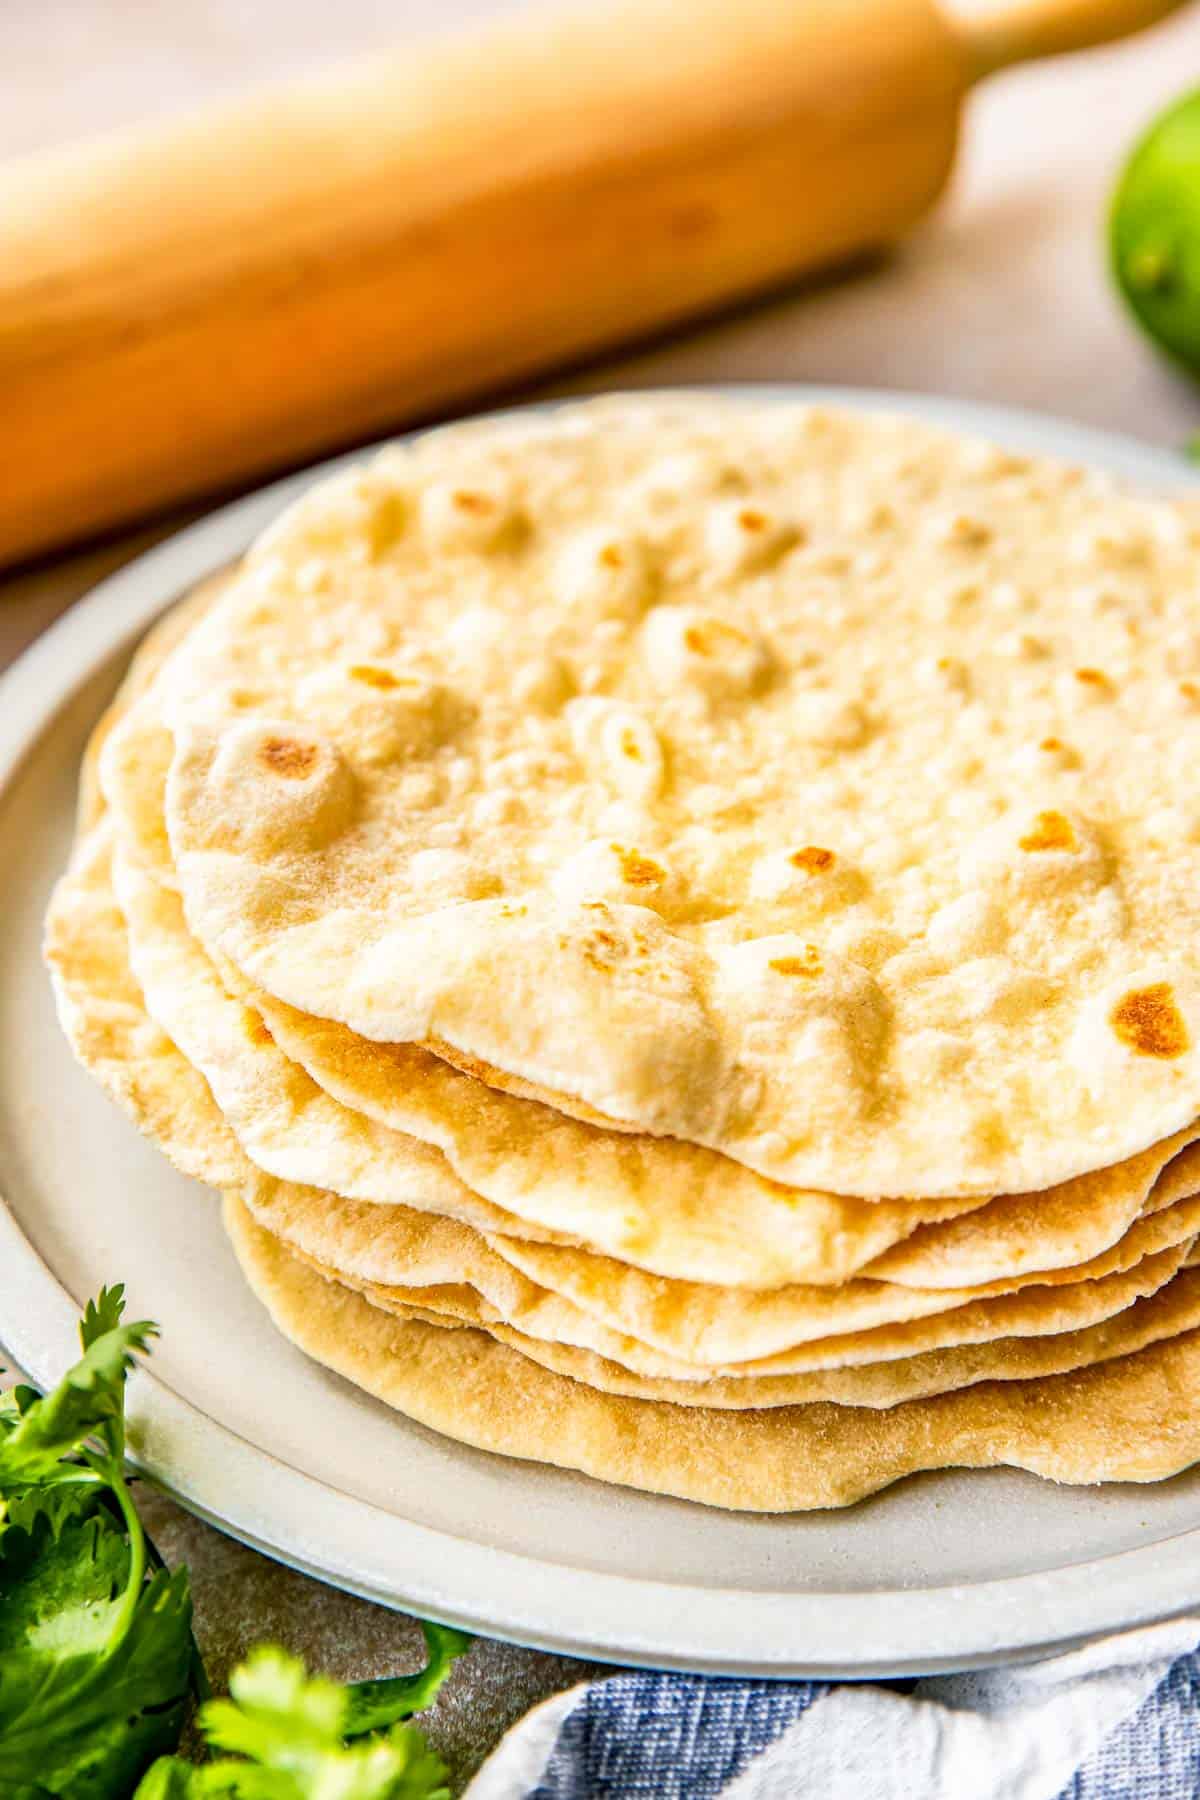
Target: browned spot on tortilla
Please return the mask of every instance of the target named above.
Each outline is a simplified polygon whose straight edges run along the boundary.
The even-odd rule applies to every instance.
[[[1064,747],[1062,741],[1058,738],[1053,736],[1049,736],[1041,740],[1039,747],[1042,751],[1051,753],[1061,751]]]
[[[603,929],[596,929],[583,941],[582,952],[585,959],[592,967],[606,971],[612,968],[620,958],[622,953],[621,940],[613,933]]]
[[[1091,667],[1082,667],[1074,671],[1075,679],[1082,684],[1087,685],[1099,690],[1108,690],[1112,685],[1108,676],[1101,670]]]
[[[1019,847],[1028,852],[1045,852],[1056,851],[1075,852],[1080,848],[1071,822],[1059,811],[1043,811],[1038,814],[1030,831],[1019,840]]]
[[[757,533],[765,530],[769,522],[767,516],[756,508],[747,507],[741,509],[737,516],[737,522],[744,530]]]
[[[817,846],[807,846],[792,853],[789,860],[793,867],[812,873],[825,872],[836,863],[836,854],[831,850]]]
[[[1191,680],[1181,680],[1178,684],[1178,688],[1181,695],[1193,703],[1200,700],[1200,685]]]
[[[605,566],[612,569],[621,569],[625,564],[625,554],[619,545],[613,544],[606,544],[599,553],[599,561]]]
[[[635,733],[630,729],[626,729],[621,738],[621,751],[627,758],[638,761],[643,760],[643,752]]]
[[[494,501],[487,495],[474,490],[457,489],[452,493],[453,504],[460,511],[476,517],[486,516],[494,511]]]
[[[647,887],[659,885],[665,877],[666,871],[657,863],[634,849],[613,842],[611,849],[620,862],[623,880],[629,885],[637,887]]]
[[[320,757],[316,745],[285,737],[270,737],[261,745],[258,760],[273,773],[285,779],[301,780],[310,775]]]
[[[823,974],[823,962],[817,946],[808,943],[800,955],[788,955],[773,959],[768,963],[771,969],[785,976],[815,978]]]
[[[1191,1045],[1185,1022],[1167,982],[1160,982],[1126,993],[1110,1013],[1110,1023],[1116,1036],[1137,1054],[1167,1060],[1182,1056]]]
[[[720,653],[722,649],[730,649],[744,645],[749,641],[745,633],[733,626],[717,620],[704,620],[688,626],[684,633],[684,645],[694,654],[708,656]]]
[[[390,691],[402,686],[400,678],[387,669],[367,664],[357,664],[350,667],[348,672],[351,678],[366,685],[382,691]]]

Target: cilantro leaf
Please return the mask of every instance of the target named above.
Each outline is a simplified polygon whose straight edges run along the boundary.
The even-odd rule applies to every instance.
[[[80,1472],[73,1464],[64,1469],[62,1459],[79,1450],[91,1438],[102,1434],[109,1458],[120,1457],[124,1440],[123,1415],[125,1377],[135,1354],[146,1349],[158,1328],[146,1320],[123,1326],[119,1321],[123,1305],[121,1289],[103,1291],[96,1303],[89,1303],[81,1329],[85,1353],[49,1394],[29,1401],[30,1390],[12,1390],[17,1397],[5,1410],[4,1425],[0,1432],[0,1491],[57,1481],[80,1479]]]
[[[259,1647],[230,1675],[231,1698],[209,1701],[201,1710],[200,1723],[210,1747],[236,1754],[242,1761],[223,1759],[194,1768],[172,1757],[157,1763],[138,1788],[135,1800],[325,1800],[449,1800],[445,1768],[417,1727],[403,1723],[346,1744],[351,1690],[325,1679],[308,1676],[302,1662],[275,1647]],[[455,1652],[442,1648],[446,1666]]]
[[[82,1357],[48,1395],[17,1387],[0,1399],[0,1794],[11,1800],[124,1800],[147,1765],[178,1743],[191,1688],[195,1652],[186,1572],[148,1571],[151,1554],[124,1477],[124,1385],[129,1365],[155,1332],[148,1322],[122,1326],[123,1292],[106,1289],[86,1310],[81,1325]]]
[[[5,1561],[10,1555],[15,1557],[20,1546],[10,1542],[8,1534],[17,1530],[31,1532],[38,1517],[44,1517],[52,1524],[54,1537],[63,1523],[88,1508],[101,1492],[99,1483],[65,1484],[32,1488],[5,1498],[0,1494],[0,1606],[3,1606]],[[4,1617],[0,1614],[0,1640],[4,1632]]]
[[[142,1770],[178,1743],[188,1702],[192,1648],[187,1573],[157,1574],[141,1589],[130,1623],[118,1636],[116,1628],[123,1595],[119,1583],[130,1553],[121,1535],[101,1514],[61,1534],[51,1564],[53,1575],[34,1585],[26,1600],[58,1600],[58,1609],[30,1618],[24,1646],[0,1655],[0,1793],[20,1798],[54,1794],[68,1800],[117,1800],[130,1792]]]
[[[123,1586],[128,1574],[128,1547],[122,1533],[100,1517],[99,1488],[65,1488],[34,1489],[14,1502],[0,1556],[0,1696],[9,1684],[12,1655],[52,1635],[71,1638],[75,1612],[94,1617],[94,1610]]]
[[[86,1351],[99,1338],[120,1325],[124,1310],[124,1283],[119,1283],[111,1287],[102,1288],[96,1300],[87,1300],[79,1328],[82,1347]]]

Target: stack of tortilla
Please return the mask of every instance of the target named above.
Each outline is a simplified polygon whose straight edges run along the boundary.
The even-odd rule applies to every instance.
[[[844,1505],[917,1469],[1011,1463],[1063,1482],[1161,1479],[1200,1457],[1200,864],[1200,535],[1179,507],[1123,495],[1104,479],[892,418],[661,396],[462,425],[396,448],[309,492],[230,570],[181,604],[143,649],[87,756],[77,849],[50,908],[46,952],[76,1055],[180,1169],[221,1190],[235,1255],[278,1326],[307,1353],[416,1420],[471,1444],[725,1507],[767,1510]]]

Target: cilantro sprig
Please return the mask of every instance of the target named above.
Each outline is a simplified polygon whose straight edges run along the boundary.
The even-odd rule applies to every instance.
[[[230,1676],[231,1698],[211,1700],[201,1710],[199,1722],[210,1747],[235,1754],[197,1767],[169,1757],[159,1761],[139,1787],[136,1800],[327,1800],[449,1800],[445,1768],[417,1727],[400,1721],[428,1699],[470,1640],[446,1627],[424,1626],[430,1661],[419,1676],[349,1687],[306,1674],[303,1663],[275,1648],[261,1646]],[[379,1693],[368,1703],[360,1698],[363,1687],[390,1690],[387,1700]],[[378,1725],[360,1737],[355,1726],[367,1717]]]
[[[444,1766],[408,1717],[430,1703],[470,1638],[448,1627],[424,1624],[427,1664],[413,1675],[343,1686],[307,1672],[300,1661],[271,1646],[259,1647],[230,1677],[230,1697],[205,1700],[197,1719],[210,1750],[225,1753],[196,1766],[174,1755],[192,1698],[208,1693],[191,1626],[192,1610],[187,1571],[167,1572],[144,1533],[125,1474],[125,1383],[130,1368],[158,1332],[149,1320],[123,1324],[124,1292],[118,1285],[88,1304],[80,1326],[82,1356],[46,1396],[21,1384],[0,1394],[0,1800],[272,1800],[448,1800]]]
[[[45,1398],[21,1385],[0,1396],[0,1794],[15,1800],[60,1796],[83,1800],[129,1795],[146,1764],[178,1743],[191,1691],[195,1659],[187,1573],[170,1574],[153,1562],[124,1474],[124,1388],[130,1363],[155,1334],[149,1321],[122,1324],[123,1290],[105,1289],[80,1322],[82,1357]]]

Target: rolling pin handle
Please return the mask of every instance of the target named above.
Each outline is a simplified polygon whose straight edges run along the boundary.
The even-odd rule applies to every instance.
[[[1183,0],[997,0],[992,0],[957,20],[966,43],[974,80],[1025,61],[1089,48],[1129,35],[1160,22],[1183,4]]]

